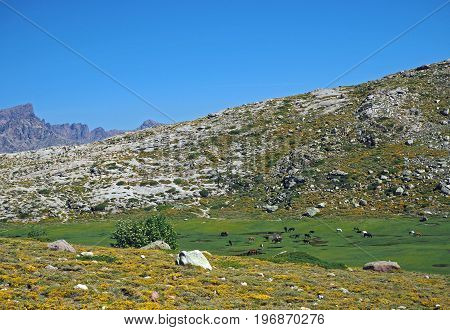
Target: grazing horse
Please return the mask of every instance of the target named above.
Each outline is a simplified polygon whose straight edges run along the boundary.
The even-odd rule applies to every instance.
[[[354,231],[358,233],[361,233],[361,229],[360,231],[359,227],[354,227],[353,230]]]
[[[415,232],[414,236],[417,237],[421,237],[422,235],[422,233],[420,232]]]
[[[221,232],[220,235],[222,237],[227,237],[229,235],[228,232]]]
[[[316,232],[314,230],[310,230],[309,233],[312,234]]]
[[[337,232],[342,233],[343,232],[341,228],[337,228],[336,231]]]
[[[305,240],[307,238],[311,238],[311,235],[307,233],[305,235],[304,233]]]
[[[366,231],[363,235],[363,237],[372,238],[373,236],[371,233],[367,232]]]
[[[291,236],[293,239],[297,239],[300,238],[300,234],[296,234]]]
[[[414,235],[417,233],[415,231],[411,230],[410,232],[409,230],[409,235],[415,236]]]
[[[310,240],[309,239],[305,239],[302,241],[306,244],[310,244]]]
[[[228,241],[229,246],[232,246],[233,244],[231,240]]]
[[[274,234],[276,235],[273,235],[272,240],[273,243],[281,243],[282,239],[282,236],[278,234]]]
[[[260,251],[256,249],[252,249],[248,251],[247,251],[246,255],[250,256],[251,255],[255,255],[260,254]]]
[[[248,237],[248,241],[250,242],[254,242],[255,240],[255,238],[253,237]]]
[[[290,227],[288,230],[288,232],[292,232],[296,230],[295,229],[294,227]]]
[[[288,232],[288,227],[285,226],[284,228],[284,232]]]
[[[424,216],[418,221],[423,222],[425,222],[429,219],[425,216]]]

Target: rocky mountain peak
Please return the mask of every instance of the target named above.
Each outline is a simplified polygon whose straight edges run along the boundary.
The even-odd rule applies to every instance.
[[[121,130],[106,130],[101,127],[90,130],[88,125],[80,123],[68,123],[51,125],[34,115],[33,106],[30,102],[25,104],[16,106],[0,110],[0,153],[8,153],[22,151],[33,150],[51,146],[70,145],[83,144],[102,140],[126,132]],[[152,120],[146,120],[137,130],[159,126],[160,124]]]
[[[24,104],[0,110],[0,120],[2,121],[6,121],[15,119],[26,118],[35,117],[35,115],[33,110],[33,106],[31,103],[27,103],[25,104]]]

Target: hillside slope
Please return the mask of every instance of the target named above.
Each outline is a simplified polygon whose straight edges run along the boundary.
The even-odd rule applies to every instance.
[[[0,309],[302,309],[434,309],[437,304],[443,309],[448,309],[449,301],[446,277],[438,275],[427,276],[409,272],[379,273],[357,269],[326,269],[313,265],[277,264],[252,258],[207,256],[213,268],[210,272],[200,268],[177,266],[174,261],[174,255],[159,251],[94,247],[90,250],[76,246],[78,252],[92,251],[95,258],[78,257],[73,253],[47,250],[46,244],[30,240],[0,239],[1,254],[0,285]],[[86,285],[88,290],[81,290],[74,287],[79,284]],[[151,299],[154,291],[158,292],[159,299]]]
[[[244,105],[192,121],[124,134],[99,142],[80,146],[60,147],[0,156],[0,220],[37,220],[45,218],[65,219],[69,217],[150,207],[163,203],[176,204],[180,207],[197,207],[207,218],[209,200],[222,199],[224,208],[235,206],[256,208],[263,212],[293,212],[301,216],[307,208],[321,204],[321,214],[380,214],[384,213],[409,214],[427,213],[448,214],[450,189],[449,164],[449,92],[450,62],[446,61],[402,72],[355,86],[318,90],[309,93]]]

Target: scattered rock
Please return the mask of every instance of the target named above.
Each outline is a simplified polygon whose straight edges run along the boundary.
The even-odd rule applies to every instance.
[[[387,261],[376,261],[374,262],[370,262],[365,264],[363,267],[364,270],[369,270],[381,272],[388,272],[398,270],[401,268],[397,262]]]
[[[364,199],[360,199],[359,201],[359,205],[361,206],[365,206],[369,203]]]
[[[326,207],[326,203],[324,202],[322,202],[318,204],[317,207],[318,208],[325,208]]]
[[[71,245],[64,240],[59,240],[52,242],[47,245],[49,249],[57,251],[66,251],[75,253],[76,251]]]
[[[170,245],[161,240],[157,240],[143,247],[141,247],[141,249],[148,250],[169,250],[171,249]]]
[[[305,213],[304,214],[305,216],[312,217],[319,213],[320,211],[319,209],[314,207],[309,207],[311,208],[307,208]]]
[[[450,195],[450,185],[447,185],[445,182],[441,181],[436,187],[436,189],[440,191],[442,193],[446,195]]]
[[[268,204],[263,207],[268,213],[270,213],[274,212],[278,210],[278,206],[276,205],[268,205]]]
[[[339,290],[345,294],[349,294],[350,292],[348,289],[344,288],[340,288]]]
[[[414,140],[413,139],[409,139],[404,143],[409,146],[410,146],[414,144]]]
[[[87,291],[85,290],[88,290],[88,287],[86,285],[82,284],[77,284],[77,285],[73,287],[76,289],[83,290]]]
[[[94,255],[94,253],[92,252],[81,252],[81,254],[80,252],[81,256],[89,257],[93,257]]]
[[[403,194],[404,192],[404,188],[402,187],[398,187],[395,192],[396,195],[399,196]]]
[[[206,258],[202,253],[202,252],[198,250],[194,250],[192,251],[181,251],[178,256],[176,260],[176,264],[179,265],[190,265],[197,266],[201,267],[205,269],[212,270],[212,268],[209,262]]]
[[[45,268],[45,269],[53,271],[58,270],[58,268],[54,266],[50,265],[47,265]]]
[[[157,302],[159,298],[160,297],[158,292],[154,291],[151,294],[151,295],[150,299],[154,302]]]

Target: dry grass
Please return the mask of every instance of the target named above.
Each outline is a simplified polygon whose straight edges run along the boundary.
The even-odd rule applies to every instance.
[[[198,268],[177,266],[174,262],[174,255],[165,252],[130,249],[96,248],[92,250],[96,256],[110,256],[116,260],[81,260],[72,253],[49,251],[45,244],[32,240],[0,239],[0,309],[298,309],[302,307],[314,309],[390,309],[404,306],[408,309],[432,309],[438,303],[444,310],[449,307],[447,277],[436,275],[426,278],[424,274],[401,272],[380,274],[361,270],[328,270],[317,266],[286,264],[276,264],[251,258],[207,256],[213,266],[213,270],[209,272]],[[151,299],[152,291],[157,291],[161,297],[156,302]],[[89,290],[85,291],[73,288],[78,284],[88,285]],[[58,270],[44,269],[49,264],[55,266]],[[85,251],[84,247],[76,246],[78,252]],[[342,288],[347,289],[350,293],[344,293]],[[325,297],[318,299],[319,294]]]

